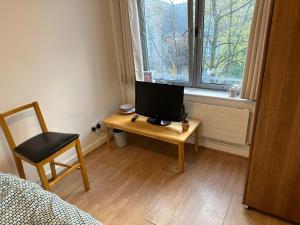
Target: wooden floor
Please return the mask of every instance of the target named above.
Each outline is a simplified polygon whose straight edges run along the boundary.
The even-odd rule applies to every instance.
[[[241,203],[248,160],[206,149],[202,149],[197,153],[193,151],[193,146],[186,145],[186,172],[181,175],[175,174],[177,163],[176,147],[170,144],[138,136],[130,136],[128,147],[121,149],[116,149],[109,151],[105,145],[94,151],[86,157],[87,168],[91,186],[91,191],[85,193],[80,173],[76,172],[66,178],[54,188],[54,192],[64,199],[90,214],[107,225],[147,225],[151,224],[162,225],[260,225],[283,225],[288,223],[251,210],[243,209]]]

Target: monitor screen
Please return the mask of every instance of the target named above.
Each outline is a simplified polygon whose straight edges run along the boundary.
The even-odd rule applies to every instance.
[[[136,113],[149,117],[161,120],[171,121],[175,121],[179,122],[182,121],[183,113],[183,105],[184,87],[182,86],[173,85],[156,83],[144,82],[136,81],[135,90],[135,101]]]

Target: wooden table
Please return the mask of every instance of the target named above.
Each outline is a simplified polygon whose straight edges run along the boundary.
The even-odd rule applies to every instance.
[[[124,131],[141,135],[156,139],[170,143],[178,145],[178,167],[179,173],[184,173],[184,144],[190,135],[195,131],[195,151],[199,150],[198,149],[198,145],[199,127],[200,121],[192,119],[189,119],[190,126],[188,131],[182,132],[181,123],[175,122],[168,126],[159,126],[151,124],[146,121],[148,117],[140,116],[135,122],[130,121],[134,115],[127,115],[113,114],[104,120],[106,131],[108,147],[111,148],[111,145],[109,133],[109,128],[119,129]]]

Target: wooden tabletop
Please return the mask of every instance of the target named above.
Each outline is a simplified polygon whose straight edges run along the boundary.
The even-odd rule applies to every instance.
[[[106,127],[116,128],[122,130],[138,134],[161,140],[170,142],[172,143],[185,142],[187,139],[195,130],[199,125],[200,121],[193,119],[188,119],[190,126],[188,131],[182,132],[182,127],[180,122],[173,122],[168,126],[160,126],[151,124],[146,121],[147,117],[139,115],[138,119],[133,123],[131,120],[135,114],[128,115],[114,114],[103,120]]]

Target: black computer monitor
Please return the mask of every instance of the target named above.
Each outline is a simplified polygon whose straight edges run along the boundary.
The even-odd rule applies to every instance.
[[[184,87],[175,85],[155,83],[145,82],[136,81],[135,86],[135,107],[136,113],[149,117],[147,121],[150,123],[157,125],[169,125],[173,121],[179,122],[182,121],[184,112],[183,107]]]

